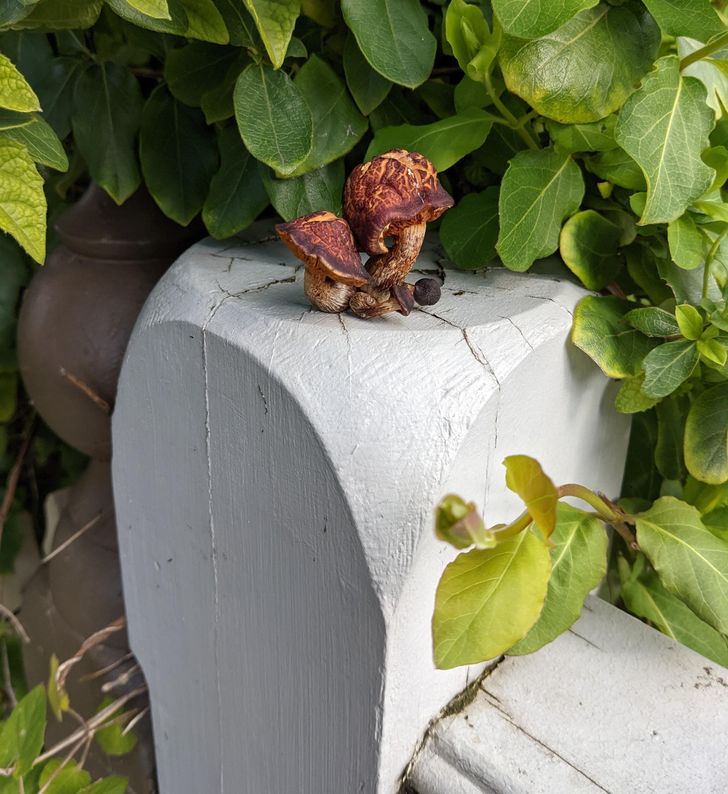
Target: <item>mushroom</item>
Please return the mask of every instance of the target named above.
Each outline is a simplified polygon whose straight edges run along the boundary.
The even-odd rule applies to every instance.
[[[328,211],[319,211],[276,226],[277,233],[295,255],[305,263],[304,292],[316,307],[325,312],[341,312],[346,310],[357,287],[361,287],[369,281],[369,275],[364,269],[348,222]]]
[[[347,179],[344,191],[344,215],[348,221],[360,248],[371,255],[367,267],[375,287],[388,288],[402,282],[414,263],[422,245],[427,223],[441,216],[453,203],[453,199],[439,184],[436,171],[431,162],[418,153],[395,149],[356,167]],[[386,236],[394,238],[394,245],[389,249],[385,243]]]
[[[420,305],[432,305],[440,299],[440,284],[433,278],[421,278],[413,285],[406,283],[398,284],[390,288],[379,288],[372,285],[366,285],[355,293],[350,300],[350,308],[356,315],[366,319],[380,316],[395,311],[405,316],[409,315],[416,302]]]

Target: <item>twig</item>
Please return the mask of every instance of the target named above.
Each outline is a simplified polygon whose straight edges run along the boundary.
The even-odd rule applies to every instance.
[[[9,659],[6,642],[3,640],[1,644],[3,683],[5,694],[11,709],[17,705],[17,699],[12,684],[12,678],[9,663]]]
[[[133,729],[150,711],[151,707],[148,705],[143,709],[132,719],[122,731],[122,735],[125,736],[129,734]]]
[[[21,639],[26,644],[30,642],[30,639],[22,624],[14,613],[8,608],[2,604],[0,604],[0,616],[5,618],[11,625],[16,633]]]
[[[5,524],[10,513],[17,488],[24,461],[29,449],[32,438],[32,431],[36,414],[33,410],[26,421],[23,431],[23,440],[18,454],[8,477],[2,503],[0,503],[0,547],[2,544],[2,540]]]
[[[65,369],[66,368],[60,367],[60,374],[96,404],[107,415],[111,414],[111,405],[105,400],[90,386],[82,380]]]
[[[97,524],[103,514],[100,511],[98,514],[78,530],[66,540],[41,560],[41,564],[46,564],[55,557],[71,545],[75,541]]]
[[[130,652],[101,669],[85,675],[80,678],[80,682],[87,682],[101,677],[130,659],[134,657],[133,652]]]
[[[90,649],[100,644],[112,634],[121,630],[125,627],[126,622],[123,616],[112,623],[93,634],[84,641],[74,656],[63,662],[58,668],[56,675],[56,681],[59,689],[64,689],[66,679],[72,667],[76,665]]]
[[[114,689],[127,684],[132,676],[141,669],[140,664],[134,664],[113,680],[104,684],[101,688],[102,693],[106,694]]]

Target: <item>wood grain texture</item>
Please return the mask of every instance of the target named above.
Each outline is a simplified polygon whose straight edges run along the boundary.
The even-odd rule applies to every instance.
[[[432,506],[442,494],[454,489],[484,505],[490,522],[518,509],[499,463],[509,453],[536,455],[557,481],[579,480],[613,494],[618,490],[627,442],[627,421],[611,409],[611,388],[584,355],[567,346],[572,309],[583,292],[567,282],[491,271],[486,276],[448,272],[441,303],[405,318],[395,314],[373,321],[314,312],[303,296],[302,271],[279,241],[198,243],[176,263],[153,293],[137,326],[124,364],[114,419],[114,478],[130,639],[150,682],[161,794],[326,794],[392,792],[432,716],[479,672],[479,667],[440,672],[432,667],[429,625],[437,580],[453,552],[433,538]],[[420,270],[437,269],[437,253],[430,241],[420,260]]]

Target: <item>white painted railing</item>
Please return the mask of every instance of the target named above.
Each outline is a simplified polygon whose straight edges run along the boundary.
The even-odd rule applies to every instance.
[[[571,283],[492,270],[486,276],[448,272],[441,302],[430,309],[368,321],[311,311],[303,295],[302,272],[280,242],[261,242],[200,243],[179,259],[150,298],[132,339],[123,370],[114,418],[114,482],[130,640],[149,680],[161,794],[340,794],[395,791],[426,727],[448,701],[481,671],[477,668],[437,671],[432,665],[429,627],[437,578],[453,553],[432,536],[432,508],[439,497],[452,489],[477,500],[491,522],[512,515],[518,506],[505,489],[501,459],[516,452],[536,456],[558,482],[575,481],[617,494],[627,440],[628,423],[612,410],[612,389],[593,364],[567,343],[573,307],[583,293]],[[420,269],[437,270],[436,252],[430,248],[421,256]]]

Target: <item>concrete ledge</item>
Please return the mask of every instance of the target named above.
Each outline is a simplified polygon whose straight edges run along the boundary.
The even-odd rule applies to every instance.
[[[590,598],[578,623],[556,641],[532,656],[506,658],[483,679],[474,700],[460,712],[434,724],[411,766],[407,782],[419,794],[669,794],[724,794],[728,789],[728,671],[597,598]]]

